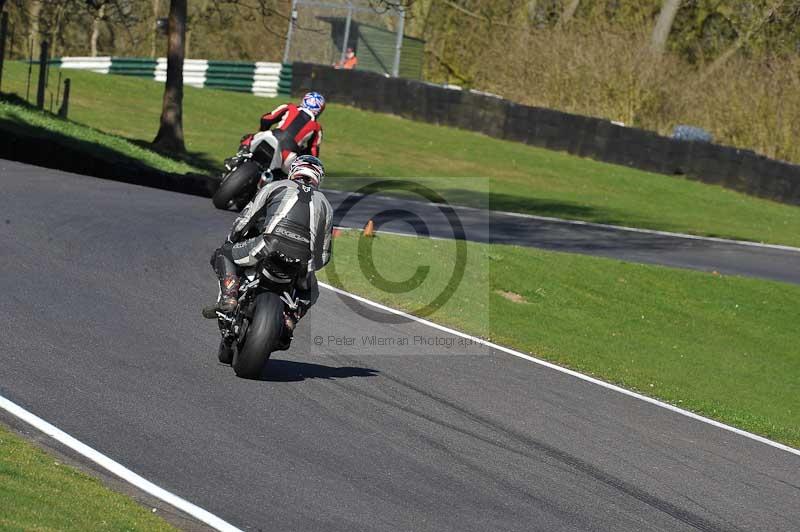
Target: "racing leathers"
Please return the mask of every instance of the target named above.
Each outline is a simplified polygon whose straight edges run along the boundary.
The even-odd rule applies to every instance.
[[[290,330],[317,300],[319,293],[315,272],[325,266],[331,258],[333,212],[329,202],[321,192],[301,180],[282,180],[271,183],[260,190],[235,221],[231,232],[225,244],[212,255],[212,265],[220,280],[220,297],[216,306],[210,312],[204,309],[204,316],[213,317],[215,311],[230,312],[236,308],[238,295],[239,277],[243,268],[254,266],[263,260],[272,261],[273,268],[265,268],[278,274],[269,274],[272,281],[286,284],[288,289],[294,284],[298,308],[289,325]]]
[[[307,154],[318,158],[320,145],[322,141],[322,128],[316,117],[310,110],[288,103],[280,106],[271,112],[261,117],[260,132],[245,136],[241,147],[248,150],[256,156],[262,143],[266,143],[269,149],[261,148],[263,153],[272,159],[263,163],[269,165],[270,169],[280,169],[287,175],[292,162],[297,156]],[[269,129],[276,124],[275,129]]]

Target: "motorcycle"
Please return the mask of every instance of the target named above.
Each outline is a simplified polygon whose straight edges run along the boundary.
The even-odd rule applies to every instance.
[[[231,365],[237,376],[245,378],[257,378],[273,352],[289,349],[293,335],[286,325],[286,314],[298,312],[299,304],[294,288],[297,276],[303,269],[302,260],[288,257],[277,251],[272,251],[255,266],[245,270],[241,280],[237,309],[231,314],[216,312],[221,336],[217,359],[222,363]]]
[[[218,209],[227,210],[232,208],[240,212],[254,196],[260,187],[275,180],[286,178],[280,167],[281,163],[279,154],[276,158],[276,151],[277,141],[272,141],[273,137],[259,143],[254,152],[242,147],[236,155],[225,160],[225,172],[218,188],[212,198],[213,205]]]

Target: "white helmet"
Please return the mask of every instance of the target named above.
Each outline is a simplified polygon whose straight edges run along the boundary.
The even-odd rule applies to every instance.
[[[302,179],[308,184],[316,188],[320,186],[323,181],[325,174],[323,163],[316,157],[309,155],[301,155],[294,160],[291,164],[287,178],[291,180]]]

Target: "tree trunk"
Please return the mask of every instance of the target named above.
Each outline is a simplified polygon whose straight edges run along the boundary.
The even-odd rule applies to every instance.
[[[160,0],[152,0],[153,21],[153,25],[151,28],[151,39],[152,37],[151,45],[151,57],[154,58],[156,57],[156,46],[158,37],[157,22],[159,17],[160,7]]]
[[[563,12],[559,20],[559,25],[564,25],[570,22],[578,8],[581,0],[569,0],[563,11]]]
[[[537,12],[538,0],[525,0],[520,6],[514,18],[508,22],[512,23],[512,24],[524,27],[532,27],[535,25]]]
[[[43,0],[32,0],[30,6],[29,14],[30,18],[29,29],[29,41],[32,45],[31,49],[34,57],[38,56],[39,46],[39,25],[42,1]]]
[[[99,8],[95,13],[95,15],[93,18],[93,27],[90,41],[91,51],[91,57],[97,57],[98,50],[97,49],[97,42],[99,37],[100,31],[100,24],[104,18],[105,12],[106,4],[102,4]]]
[[[56,6],[56,12],[51,30],[50,39],[50,57],[58,57],[58,45],[61,38],[61,28],[64,18],[64,12],[68,6],[66,3],[61,3]],[[3,0],[0,0],[0,11],[2,11],[2,4]]]
[[[185,41],[187,6],[187,0],[170,0],[170,7],[168,29],[167,74],[159,130],[153,142],[155,146],[167,151],[183,153],[185,149],[182,125],[183,73],[183,67],[185,52]]]
[[[527,0],[526,4],[526,8],[527,20],[530,25],[534,25],[536,21],[537,15],[538,0]]]
[[[676,15],[680,7],[681,0],[663,0],[661,9],[654,29],[651,38],[651,46],[652,50],[660,54],[665,51],[668,38]]]

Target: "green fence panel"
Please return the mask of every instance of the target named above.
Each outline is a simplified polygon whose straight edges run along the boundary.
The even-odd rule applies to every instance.
[[[293,70],[291,63],[284,63],[282,65],[279,77],[278,87],[277,91],[279,95],[287,96],[291,95],[292,77]]]
[[[255,63],[238,63],[218,61],[208,61],[208,72],[232,74],[248,74],[252,75],[255,71]]]
[[[252,81],[238,83],[224,80],[210,79],[206,78],[205,87],[242,92],[252,92]]]
[[[239,80],[247,81],[252,82],[255,76],[251,73],[230,73],[215,71],[206,71],[206,77],[209,78],[219,79],[221,80],[225,79],[234,81]]]

